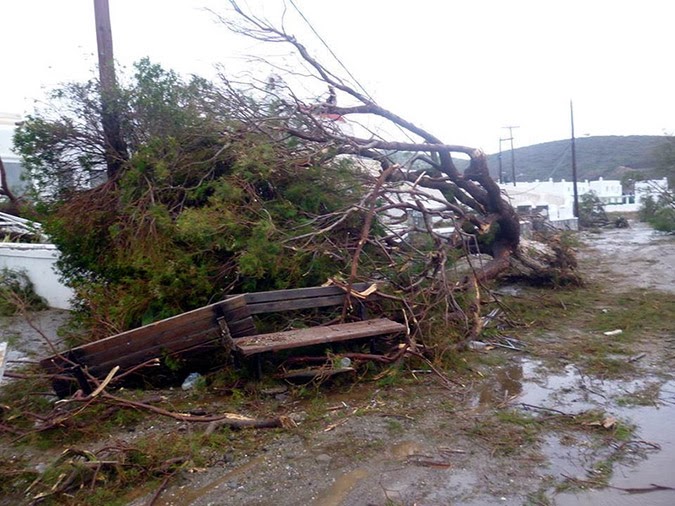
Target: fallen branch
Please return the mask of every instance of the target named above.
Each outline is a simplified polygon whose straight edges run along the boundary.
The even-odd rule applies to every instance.
[[[668,490],[675,491],[675,487],[667,486],[656,484],[651,484],[646,487],[622,487],[609,485],[599,481],[583,479],[562,474],[562,475],[566,480],[571,482],[585,484],[600,488],[609,488],[633,494],[645,493]]]
[[[256,428],[290,427],[291,425],[287,417],[283,416],[266,419],[255,419],[232,413],[226,413],[218,415],[193,415],[186,413],[178,413],[140,402],[128,400],[115,396],[104,391],[101,393],[100,397],[108,402],[119,406],[126,407],[148,411],[163,416],[182,421],[194,423],[202,423],[219,422],[223,425],[227,425],[233,428],[243,428],[247,427]]]

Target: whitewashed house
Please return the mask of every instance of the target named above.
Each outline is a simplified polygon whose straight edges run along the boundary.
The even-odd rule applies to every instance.
[[[550,178],[548,181],[520,182],[499,185],[513,206],[521,211],[537,211],[547,217],[553,224],[562,228],[578,229],[573,213],[573,203],[574,195],[573,182],[564,180],[557,182]],[[624,194],[621,181],[600,179],[594,181],[584,180],[577,183],[578,196],[594,192],[605,206],[605,211],[618,213],[637,212],[648,195],[657,195],[661,191],[668,190],[668,182],[666,178],[635,183],[635,194]]]

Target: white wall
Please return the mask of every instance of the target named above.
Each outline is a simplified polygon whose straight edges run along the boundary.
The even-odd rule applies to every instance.
[[[24,270],[34,285],[36,293],[44,298],[50,307],[62,309],[72,309],[70,301],[74,294],[71,289],[62,284],[54,268],[55,263],[58,258],[59,253],[55,245],[46,244],[0,243],[0,268],[8,268],[14,270]]]

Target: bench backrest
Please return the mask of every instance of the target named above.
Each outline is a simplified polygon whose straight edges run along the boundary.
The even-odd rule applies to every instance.
[[[246,303],[251,315],[276,312],[332,306],[338,306],[344,304],[346,294],[345,290],[337,286],[332,286],[304,288],[251,293],[246,294]],[[364,291],[370,286],[366,283],[357,283],[352,286],[353,291]]]

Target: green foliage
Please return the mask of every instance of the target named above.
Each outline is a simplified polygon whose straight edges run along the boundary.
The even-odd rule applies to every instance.
[[[650,195],[645,199],[639,212],[640,220],[649,223],[654,229],[665,232],[675,232],[675,196],[671,193],[662,193],[656,200]]]
[[[604,206],[600,199],[595,192],[592,191],[580,196],[578,205],[579,223],[582,227],[586,227],[588,228],[606,225],[609,221],[606,214]]]
[[[195,77],[186,82],[176,74],[144,60],[136,64],[133,79],[120,89],[117,101],[129,157],[119,178],[95,185],[105,171],[99,115],[98,83],[71,84],[53,93],[56,115],[43,112],[27,119],[14,139],[25,161],[43,213],[45,229],[62,253],[59,266],[66,281],[74,288],[91,323],[97,325],[102,333],[90,332],[92,338],[143,324],[203,305],[227,293],[315,285],[345,268],[345,264],[321,248],[292,249],[283,242],[290,236],[311,232],[315,220],[353,205],[361,196],[360,174],[346,161],[326,167],[309,163],[301,142],[274,142],[267,136],[246,130],[210,83]],[[353,221],[347,220],[331,230],[334,241],[361,224],[360,216],[355,213]]]
[[[42,297],[35,293],[34,286],[28,277],[25,272],[12,270],[4,268],[0,270],[0,316],[6,316],[16,314],[21,307],[32,310],[40,310],[48,308],[46,302]]]

